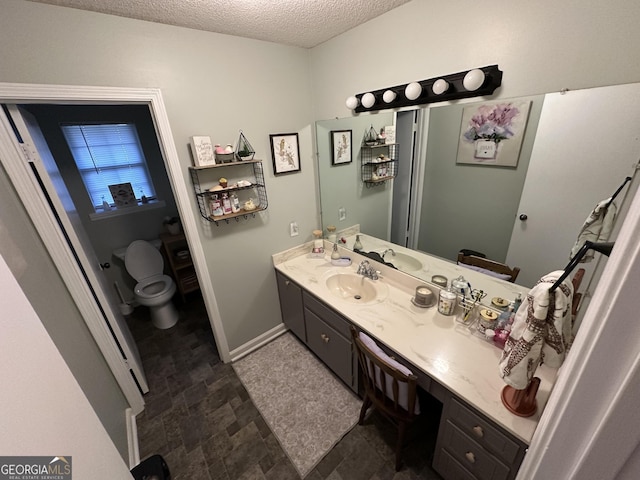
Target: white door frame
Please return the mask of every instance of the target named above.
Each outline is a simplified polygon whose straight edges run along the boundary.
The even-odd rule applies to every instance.
[[[156,88],[131,88],[0,83],[0,103],[117,104],[148,104],[154,121],[167,172],[187,240],[214,335],[219,355],[224,362],[230,362],[230,355],[203,249],[190,202],[191,193],[185,184],[180,163],[160,90]],[[121,388],[132,408],[134,414],[141,413],[144,403],[142,397],[126,366],[111,335],[106,326],[90,291],[57,224],[50,214],[44,194],[33,191],[25,157],[29,159],[29,152],[23,152],[5,116],[0,114],[0,159],[27,211],[50,253],[64,281]]]

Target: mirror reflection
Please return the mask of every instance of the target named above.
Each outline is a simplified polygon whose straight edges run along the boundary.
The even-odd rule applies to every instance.
[[[584,221],[595,205],[612,194],[627,176],[635,177],[616,200],[619,213],[611,239],[615,238],[626,212],[626,207],[637,186],[635,175],[640,143],[636,130],[640,119],[640,83],[508,99],[429,107],[417,111],[380,113],[316,122],[323,226],[335,225],[339,231],[353,226],[380,243],[369,250],[381,256],[383,262],[393,263],[391,249],[396,253],[396,267],[429,282],[435,271],[418,267],[430,263],[424,254],[455,264],[460,250],[466,249],[481,253],[491,260],[520,268],[516,288],[526,291],[544,274],[564,268]],[[466,108],[476,105],[526,101],[529,106],[526,125],[516,165],[463,164],[457,161],[458,149],[464,132],[463,117]],[[377,130],[395,124],[399,153],[399,177],[376,187],[366,188],[360,178],[360,146],[365,132],[372,124]],[[331,166],[330,130],[353,130],[353,161],[346,165]],[[401,178],[403,169],[411,171],[409,180]],[[347,237],[346,247],[352,248],[355,238]],[[400,224],[406,235],[396,233],[395,224]],[[509,282],[505,280],[491,281],[494,286]],[[594,265],[589,265],[587,275],[593,275]],[[498,294],[489,290],[489,298]],[[407,203],[400,206],[398,198]]]

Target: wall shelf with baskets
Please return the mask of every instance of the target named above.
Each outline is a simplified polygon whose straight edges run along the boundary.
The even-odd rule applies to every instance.
[[[361,145],[361,177],[363,182],[368,187],[382,185],[397,176],[397,158],[399,145],[395,143],[391,144]]]
[[[267,192],[265,187],[263,166],[261,160],[245,160],[213,165],[189,167],[191,177],[200,213],[203,218],[218,225],[223,221],[227,223],[232,219],[236,220],[254,218],[256,213],[266,210],[268,206]],[[233,194],[238,200],[238,208],[236,212],[218,214],[221,211],[215,211],[215,200],[222,201],[223,194],[230,198]],[[221,177],[226,180],[226,187],[222,186],[220,182]]]

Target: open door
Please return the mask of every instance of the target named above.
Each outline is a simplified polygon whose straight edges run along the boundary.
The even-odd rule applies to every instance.
[[[567,263],[583,222],[598,202],[612,195],[627,176],[635,176],[640,148],[640,83],[550,94],[546,95],[534,146],[505,263],[520,266],[519,285],[534,285],[540,277],[548,272],[564,268]],[[587,285],[594,272],[594,265],[585,264],[586,272],[583,283]],[[621,211],[624,195],[620,195],[616,200],[620,219],[624,220],[625,210]],[[637,184],[633,181],[623,192],[633,194]],[[549,231],[554,231],[553,242],[550,242]],[[609,139],[605,143],[598,139]],[[612,143],[611,138],[620,140]]]
[[[42,190],[50,209],[48,213],[52,222],[58,226],[58,232],[63,238],[77,264],[78,269],[87,284],[99,311],[127,367],[141,392],[146,393],[149,389],[137,348],[126,322],[118,307],[118,302],[115,297],[115,293],[108,285],[97,257],[79,218],[72,200],[60,175],[56,164],[34,118],[30,113],[16,105],[7,105],[7,110],[13,123],[18,141],[20,143],[30,170],[30,177],[35,189]]]

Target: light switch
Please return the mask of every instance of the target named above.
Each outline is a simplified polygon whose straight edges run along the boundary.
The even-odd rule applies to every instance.
[[[297,236],[299,235],[299,231],[297,222],[291,222],[290,225],[290,236],[292,237]]]
[[[346,210],[344,207],[340,207],[339,210],[339,221],[342,221],[346,219]]]

